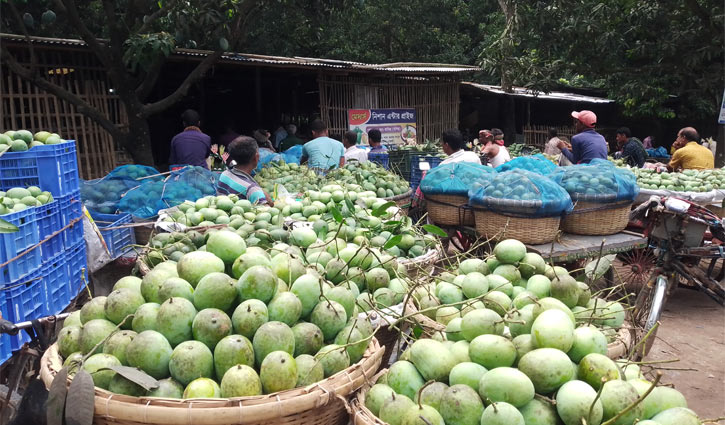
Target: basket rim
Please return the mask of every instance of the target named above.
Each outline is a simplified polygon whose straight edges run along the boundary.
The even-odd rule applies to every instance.
[[[364,404],[365,400],[365,396],[371,387],[372,386],[366,383],[358,392],[355,397],[351,402],[351,414],[354,425],[381,425],[386,423],[374,415]],[[373,377],[372,382],[376,382],[379,377],[388,372],[389,368],[383,368]]]
[[[279,419],[286,416],[320,408],[337,399],[343,398],[353,393],[376,374],[379,368],[385,350],[374,336],[362,359],[357,363],[323,380],[311,385],[259,396],[209,399],[174,399],[151,397],[134,397],[117,394],[95,387],[95,409],[94,416],[108,417],[118,421],[127,421],[153,424],[206,423],[254,423]],[[55,376],[62,367],[62,362],[55,342],[44,354],[41,359],[40,372],[41,379],[48,389]],[[208,422],[209,415],[213,415],[216,422]]]

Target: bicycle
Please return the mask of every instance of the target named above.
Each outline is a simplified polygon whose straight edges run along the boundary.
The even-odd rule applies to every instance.
[[[725,241],[725,231],[718,216],[706,209],[688,201],[672,197],[652,196],[650,200],[631,211],[630,221],[641,220],[644,225],[644,234],[648,239],[649,249],[654,262],[651,275],[639,292],[635,300],[632,315],[634,322],[641,326],[642,337],[637,340],[645,339],[635,354],[639,358],[644,357],[652,347],[662,311],[667,299],[682,282],[703,292],[721,305],[725,305],[725,284],[721,276],[719,281],[711,276],[716,261],[725,258],[725,251],[721,245],[713,242],[718,241]],[[707,273],[699,267],[703,258],[711,261]],[[708,243],[705,237],[708,230],[714,240]]]

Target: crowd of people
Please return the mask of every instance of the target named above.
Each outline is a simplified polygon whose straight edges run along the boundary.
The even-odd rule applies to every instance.
[[[254,202],[271,203],[271,197],[262,190],[251,176],[260,159],[260,152],[281,152],[301,144],[301,163],[322,171],[342,166],[347,162],[367,162],[369,153],[385,153],[386,149],[382,142],[381,132],[375,128],[367,132],[369,149],[364,149],[358,144],[359,133],[347,130],[342,136],[342,142],[330,137],[325,122],[317,118],[308,125],[312,138],[306,141],[297,135],[297,126],[286,121],[272,133],[263,129],[255,130],[251,136],[239,135],[228,125],[216,144],[225,146],[224,160],[229,168],[220,176],[219,193],[236,193]],[[646,162],[648,157],[646,149],[651,148],[652,138],[647,136],[644,142],[633,136],[629,128],[622,127],[616,130],[616,151],[612,156],[623,159],[631,167],[645,167],[671,171],[714,168],[714,156],[711,150],[700,144],[700,134],[693,127],[685,127],[679,131],[672,148],[672,157],[667,164]],[[556,129],[551,129],[544,150],[545,155],[558,156],[559,165],[587,164],[596,159],[608,159],[609,147],[604,137],[596,131],[597,117],[593,111],[583,110],[571,112],[575,132],[570,141],[558,135]],[[496,167],[512,159],[504,141],[504,133],[498,128],[480,130],[477,138],[468,146],[459,129],[449,129],[442,132],[440,141],[442,150],[447,156],[441,163],[471,162]],[[214,148],[210,136],[201,131],[200,115],[195,110],[186,110],[181,117],[184,129],[171,140],[170,165],[175,166],[192,165],[208,168],[207,159]]]

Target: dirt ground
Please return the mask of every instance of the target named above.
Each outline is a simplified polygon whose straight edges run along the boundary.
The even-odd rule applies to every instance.
[[[679,359],[679,362],[660,365],[669,368],[686,368],[695,370],[662,370],[663,374],[661,382],[674,384],[675,388],[684,394],[690,407],[703,419],[721,418],[725,417],[725,348],[725,309],[704,294],[693,290],[679,288],[668,300],[661,318],[661,326],[658,331],[656,340],[647,360],[662,360]]]

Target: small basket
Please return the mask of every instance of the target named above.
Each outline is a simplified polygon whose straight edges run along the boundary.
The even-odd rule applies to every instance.
[[[395,202],[398,207],[404,215],[407,215],[411,205],[411,199],[413,191],[410,190],[402,194],[387,198],[383,198],[384,200],[389,201]]]
[[[540,244],[552,242],[556,237],[559,229],[560,217],[521,217],[509,216],[477,208],[474,209],[476,231],[480,235],[489,239],[500,240],[509,238],[518,240],[525,244]]]
[[[404,315],[409,315],[414,314],[411,318],[415,325],[421,328],[424,336],[431,337],[439,332],[445,332],[446,326],[422,314],[415,314],[418,310],[411,297],[409,297],[405,309]]]
[[[351,407],[352,425],[389,425],[385,422],[384,422],[375,416],[365,405],[365,397],[367,392],[380,376],[388,372],[388,369],[382,369],[378,374],[374,376],[370,383],[363,386],[355,398],[351,403]]]
[[[632,201],[621,202],[610,204],[604,204],[579,200],[575,203],[573,211],[562,219],[561,224],[562,231],[572,234],[585,235],[610,235],[620,232],[626,228],[628,224]]]
[[[475,224],[473,212],[470,208],[463,208],[468,202],[468,197],[460,195],[425,194],[427,211],[431,222],[442,225],[457,226],[461,225],[466,226],[472,226]]]
[[[134,397],[116,394],[95,387],[94,424],[139,425],[145,424],[174,425],[178,424],[201,425],[244,424],[267,425],[277,424],[284,425],[294,424],[345,425],[349,424],[348,398],[374,376],[378,370],[384,350],[374,337],[360,362],[324,380],[303,388],[297,388],[266,395],[225,399],[173,399],[150,397]],[[55,376],[62,367],[62,361],[56,343],[46,351],[41,360],[40,377],[48,389]]]
[[[607,345],[608,350],[607,355],[609,358],[614,360],[626,357],[629,353],[630,349],[633,345],[633,336],[634,330],[630,322],[625,321],[617,333],[616,340]]]
[[[422,274],[430,274],[432,271],[436,263],[442,255],[442,247],[437,246],[429,250],[423,255],[409,259],[405,258],[397,259],[397,263],[400,265],[404,265],[408,273],[409,277],[415,277]]]
[[[151,237],[152,233],[153,233],[155,220],[153,219],[145,219],[137,217],[133,217],[133,222],[137,224],[134,228],[134,233],[136,244],[141,245],[146,245]]]

